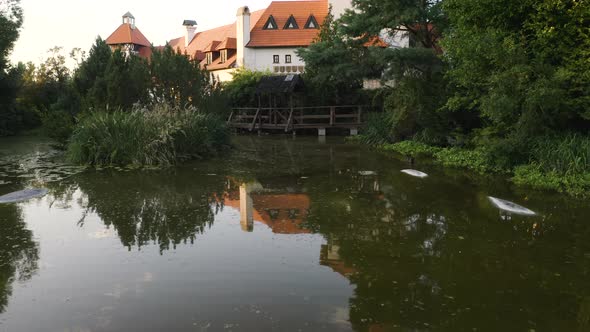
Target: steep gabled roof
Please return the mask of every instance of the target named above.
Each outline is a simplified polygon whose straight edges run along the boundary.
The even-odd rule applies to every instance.
[[[149,41],[141,32],[137,27],[133,27],[129,24],[125,23],[119,26],[106,40],[107,45],[133,44],[149,47],[152,45]]]
[[[251,37],[248,47],[288,47],[309,46],[318,33],[318,29],[304,29],[300,24],[299,29],[283,29],[292,15],[295,21],[301,24],[308,21],[311,15],[318,19],[318,24],[321,25],[328,12],[328,0],[318,0],[316,1],[273,1],[265,11],[257,22],[252,30]],[[264,29],[265,24],[272,15],[275,20],[279,29]]]
[[[185,52],[194,58],[214,41],[223,41],[229,38],[236,39],[236,23],[235,23],[208,30],[197,32],[187,48],[185,48],[185,44],[184,37],[180,37],[169,41],[169,45],[175,50],[180,49],[181,52]],[[251,13],[251,19],[250,17],[251,27],[249,28],[253,29],[254,25],[260,18],[264,11],[265,10],[259,10]],[[202,59],[196,59],[201,61]]]
[[[222,42],[218,45],[216,49],[217,51],[225,49],[236,49],[237,47],[237,40],[236,38],[228,37]]]
[[[219,45],[223,42],[216,40],[213,41],[203,49],[203,52],[212,52],[217,50],[218,45]]]

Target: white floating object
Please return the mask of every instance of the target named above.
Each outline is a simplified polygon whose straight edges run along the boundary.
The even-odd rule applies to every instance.
[[[425,173],[417,170],[409,169],[403,169],[405,170],[401,170],[401,172],[415,177],[424,178],[428,176],[429,175]]]
[[[529,216],[533,216],[537,214],[533,211],[515,203],[505,200],[490,196],[488,197],[492,204],[501,210],[515,214]]]
[[[13,203],[25,201],[33,198],[42,197],[48,193],[48,189],[36,188],[32,188],[10,193],[2,196],[0,196],[0,203]]]
[[[362,176],[369,176],[374,175],[377,173],[373,171],[359,171],[359,174]]]

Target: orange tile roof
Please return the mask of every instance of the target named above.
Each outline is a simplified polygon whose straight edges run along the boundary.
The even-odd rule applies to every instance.
[[[216,40],[213,41],[202,50],[204,52],[212,52],[217,50],[218,45],[219,45],[223,42]]]
[[[131,24],[123,23],[106,39],[106,43],[109,45],[130,44],[134,44],[149,47],[151,47],[151,43],[149,41],[141,32],[137,27],[132,28]]]
[[[256,23],[252,30],[251,37],[248,47],[288,47],[309,46],[317,35],[319,31],[318,29],[305,29],[304,27],[310,16],[313,14],[320,26],[328,13],[328,0],[313,1],[273,1]],[[271,14],[278,25],[278,29],[268,30],[263,29]],[[292,14],[300,29],[283,29],[288,20]]]
[[[226,61],[222,63],[221,61],[221,57],[217,57],[211,64],[207,65],[203,63],[201,63],[202,66],[208,70],[215,70],[232,68],[236,62],[237,56],[235,53],[234,55],[230,56]]]
[[[227,38],[217,46],[216,51],[222,50],[225,49],[236,49],[237,47],[237,39],[235,38],[229,37]]]
[[[197,54],[204,51],[206,47],[210,45],[214,41],[223,41],[229,38],[236,38],[236,23],[235,23],[199,32],[194,36],[187,49],[185,45],[184,37],[180,37],[169,41],[169,43],[175,50],[180,49],[181,53],[185,51],[195,59]],[[264,12],[264,10],[259,10],[251,13],[250,21],[252,29]]]

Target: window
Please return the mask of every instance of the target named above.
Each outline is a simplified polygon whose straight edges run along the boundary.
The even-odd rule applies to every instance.
[[[287,21],[283,29],[299,29],[298,25],[293,15],[291,15]]]
[[[264,30],[273,30],[278,29],[278,26],[273,16],[271,14],[269,18],[263,27]]]
[[[273,55],[273,63],[277,64],[280,63],[280,59],[279,55]]]
[[[208,52],[206,55],[206,64],[208,65],[212,63],[213,62],[212,59],[213,61],[213,56],[212,52]]]
[[[223,49],[225,50],[221,50],[221,61],[219,62],[224,63],[227,61],[227,49]]]
[[[292,60],[291,55],[285,55],[285,63],[291,63]]]
[[[315,19],[314,15],[310,15],[310,16],[306,23],[304,27],[306,29],[319,29],[319,25],[316,19]]]

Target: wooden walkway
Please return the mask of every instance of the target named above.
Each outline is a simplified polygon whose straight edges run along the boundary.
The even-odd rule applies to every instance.
[[[367,107],[361,106],[321,106],[317,107],[270,108],[234,108],[227,121],[228,125],[233,128],[245,129],[250,131],[259,130],[282,130],[285,132],[290,132],[300,129],[318,129],[320,135],[325,135],[325,130],[329,128],[339,128],[350,129],[352,134],[356,134],[359,127],[363,126],[363,110]]]

